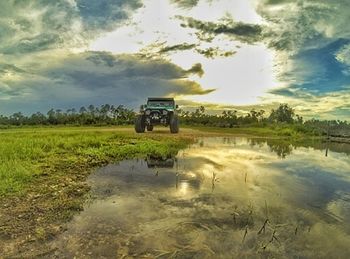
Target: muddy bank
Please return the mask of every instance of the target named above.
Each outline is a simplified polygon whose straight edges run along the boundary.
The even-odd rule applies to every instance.
[[[47,245],[48,241],[53,239],[65,230],[64,224],[73,218],[72,216],[83,209],[83,205],[86,199],[86,195],[89,191],[90,187],[85,181],[90,172],[86,167],[77,167],[68,168],[72,172],[68,175],[62,174],[57,174],[55,178],[49,176],[52,172],[48,171],[34,180],[31,189],[20,195],[5,197],[1,198],[0,209],[0,255],[12,257],[35,257],[50,252],[52,249]]]

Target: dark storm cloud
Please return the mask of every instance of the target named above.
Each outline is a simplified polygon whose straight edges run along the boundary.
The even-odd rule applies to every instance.
[[[123,20],[127,20],[133,11],[143,6],[142,1],[140,0],[77,0],[76,2],[81,16],[86,29],[91,30],[110,30],[114,28],[116,24]]]
[[[237,52],[235,51],[224,51],[219,49],[221,48],[215,47],[211,47],[204,49],[196,48],[196,51],[200,54],[206,57],[206,58],[210,58],[214,59],[216,57],[228,57],[233,55]]]
[[[62,47],[64,40],[68,39],[73,40],[77,38],[72,27],[77,19],[76,12],[73,6],[66,1],[47,1],[43,0],[33,1],[35,0],[21,1],[10,0],[1,2],[0,15],[0,33],[1,37],[0,48],[0,53],[9,54],[20,54],[27,53],[54,48]]]
[[[190,70],[185,70],[178,66],[172,63],[165,61],[161,59],[157,59],[150,61],[140,58],[136,55],[113,55],[107,52],[87,52],[86,59],[98,66],[103,67],[115,68],[114,75],[124,77],[153,77],[167,79],[175,79],[186,78],[190,74],[196,74],[200,76],[204,74],[201,64],[195,64]]]
[[[14,97],[19,97],[26,93],[21,89],[23,88],[10,88],[9,86],[0,84],[0,95],[3,97],[9,97],[9,96],[13,98]]]
[[[188,70],[185,72],[192,74],[190,73],[195,74],[199,75],[197,76],[201,76],[205,73],[204,72],[202,68],[202,65],[200,63],[196,63],[198,64],[195,64]]]
[[[171,2],[178,5],[179,7],[187,9],[191,8],[197,5],[199,1],[200,0],[171,0]]]
[[[183,44],[178,44],[170,46],[163,47],[159,52],[160,53],[174,52],[179,51],[189,50],[194,48],[198,45],[197,44],[193,44],[181,43]]]
[[[34,37],[23,38],[19,41],[14,44],[5,47],[2,51],[3,54],[18,54],[31,53],[33,52],[45,50],[58,48],[63,42],[63,40],[59,35],[50,33],[43,33],[39,35]]]
[[[73,54],[62,60],[59,64],[36,71],[35,77],[25,81],[25,83],[17,81],[8,81],[6,86],[0,87],[0,91],[6,92],[11,101],[3,100],[0,105],[2,109],[6,108],[11,110],[16,103],[22,106],[26,106],[35,111],[39,109],[47,109],[52,106],[65,108],[82,105],[104,103],[123,104],[129,107],[136,107],[141,103],[149,96],[202,95],[210,93],[214,89],[204,89],[197,83],[188,79],[191,74],[202,75],[203,71],[200,64],[194,64],[191,69],[185,70],[180,67],[165,60],[149,60],[141,59],[136,55],[116,55],[106,52],[84,52],[86,53]],[[15,96],[11,94],[8,89],[18,89]],[[21,97],[20,93],[25,93]],[[36,102],[41,99],[40,103]]]
[[[282,4],[287,3],[295,2],[295,0],[263,0],[262,2],[267,5],[278,5]]]
[[[161,49],[157,52],[160,54],[165,54],[171,52],[176,52],[180,51],[191,50],[193,49],[198,53],[206,57],[206,58],[225,57],[231,56],[235,54],[237,52],[233,51],[226,51],[222,50],[218,47],[212,47],[206,48],[204,49],[200,48],[198,44],[193,44],[181,43],[183,44],[178,44],[170,46],[161,47]]]
[[[310,3],[310,1],[301,2],[283,1],[273,1],[273,3],[268,2],[264,4],[260,4],[257,10],[262,17],[268,21],[269,25],[264,32],[264,36],[269,47],[278,50],[290,51],[292,54],[307,46],[316,47],[333,39],[325,39],[328,37],[323,37],[327,29],[327,21],[335,18],[335,11],[332,5],[326,4],[321,4],[316,2]],[[276,11],[276,5],[278,5],[278,11]]]
[[[118,24],[128,20],[135,10],[142,6],[141,0],[95,0],[91,1],[83,0],[74,1],[58,0],[53,1],[49,0],[8,0],[1,2],[0,15],[0,53],[7,54],[19,54],[30,53],[38,51],[68,47],[78,47],[85,46],[92,39],[96,38],[101,32],[111,30],[117,27]]]
[[[22,69],[12,64],[2,63],[0,63],[0,78],[2,74],[9,73],[13,73],[11,72],[18,73],[25,73],[25,70]]]
[[[264,32],[264,38],[266,38],[266,43],[272,48],[279,50],[283,50],[290,51],[292,55],[296,54],[300,51],[307,49],[323,47],[339,39],[350,39],[350,27],[347,25],[350,18],[350,1],[346,0],[329,1],[327,0],[307,0],[303,1],[273,0],[265,0],[258,3],[257,12],[269,23]]]
[[[181,43],[173,45],[167,45],[167,41],[161,42],[157,41],[142,48],[138,53],[139,56],[144,59],[159,59],[168,55],[172,53],[191,50],[197,47],[199,45],[192,43],[193,44],[187,43]]]
[[[234,55],[237,51],[229,50],[224,50],[218,47],[212,47],[204,48],[199,44],[191,43],[193,44],[185,43],[178,44],[172,45],[167,45],[166,46],[167,42],[158,42],[151,44],[141,50],[138,54],[143,58],[156,58],[167,57],[168,54],[184,51],[189,51],[191,50],[207,58],[213,59],[217,57],[228,57]]]
[[[85,88],[94,89],[98,89],[102,87],[121,86],[121,81],[125,85],[129,85],[137,88],[144,85],[147,81],[151,82],[149,88],[155,88],[159,87],[164,88],[166,92],[170,93],[187,94],[204,94],[208,93],[197,84],[188,80],[187,77],[192,74],[202,75],[204,73],[201,64],[195,64],[190,70],[185,70],[178,66],[162,59],[156,60],[147,60],[141,59],[136,55],[113,55],[107,52],[87,52],[79,55],[73,55],[64,61],[64,67],[56,68],[52,71],[46,71],[49,75],[56,79],[62,78],[66,80],[68,78],[72,80],[74,84]]]
[[[210,40],[217,35],[222,34],[234,37],[234,39],[239,40],[239,41],[252,44],[253,43],[262,40],[262,28],[260,25],[243,23],[241,22],[235,22],[231,19],[227,19],[221,22],[211,22],[198,20],[190,17],[177,16],[177,18],[184,22],[180,26],[185,27],[196,29],[198,32],[197,36],[201,39],[206,39]]]
[[[296,91],[292,91],[292,89],[288,88],[275,88],[277,89],[273,89],[268,92],[270,93],[280,95],[291,97],[296,97],[298,94],[297,95]]]
[[[117,64],[116,60],[115,56],[114,56],[107,52],[89,52],[93,54],[91,55],[87,55],[86,60],[88,60],[92,62],[96,65],[98,66],[100,65],[105,66],[112,67]]]

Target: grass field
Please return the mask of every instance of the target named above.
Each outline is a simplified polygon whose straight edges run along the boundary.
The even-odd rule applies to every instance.
[[[69,169],[78,166],[85,170],[103,164],[128,158],[139,157],[149,154],[164,156],[170,153],[175,153],[181,148],[185,147],[190,138],[182,136],[178,138],[173,135],[156,133],[151,135],[137,135],[132,132],[131,128],[123,127],[117,131],[113,128],[62,128],[19,128],[0,131],[0,196],[25,190],[33,180],[42,174],[54,177],[56,173],[62,174],[63,173],[70,174]]]

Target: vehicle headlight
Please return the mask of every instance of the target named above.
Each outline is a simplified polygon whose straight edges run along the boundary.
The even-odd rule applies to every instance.
[[[169,112],[167,110],[163,110],[163,115],[165,115]]]
[[[150,115],[151,111],[150,110],[146,110],[145,113],[146,115]]]

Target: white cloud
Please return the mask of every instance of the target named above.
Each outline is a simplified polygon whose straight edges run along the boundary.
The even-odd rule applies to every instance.
[[[90,45],[91,49],[97,51],[111,51],[115,53],[136,53],[146,46],[158,42],[165,42],[169,45],[184,43],[189,44],[198,44],[203,49],[214,46],[227,51],[238,51],[232,57],[211,59],[203,57],[193,50],[182,51],[169,54],[169,59],[176,64],[187,69],[195,63],[201,63],[205,72],[202,78],[191,77],[207,89],[217,88],[217,92],[194,99],[197,101],[206,101],[224,103],[250,104],[258,102],[258,97],[264,94],[266,90],[278,86],[273,75],[272,51],[261,45],[257,46],[244,45],[239,50],[236,46],[242,44],[224,36],[217,37],[210,43],[198,41],[193,29],[180,27],[181,21],[175,18],[176,15],[183,15],[214,22],[224,17],[230,17],[238,22],[262,23],[262,19],[254,10],[253,2],[244,0],[235,2],[225,0],[213,2],[201,1],[194,7],[190,9],[179,8],[167,1],[160,2],[147,0],[144,4],[144,8],[138,10],[133,17],[133,22],[125,25],[112,32],[105,34]]]
[[[350,66],[350,44],[348,44],[344,46],[335,54],[335,56],[338,61],[347,65]]]

